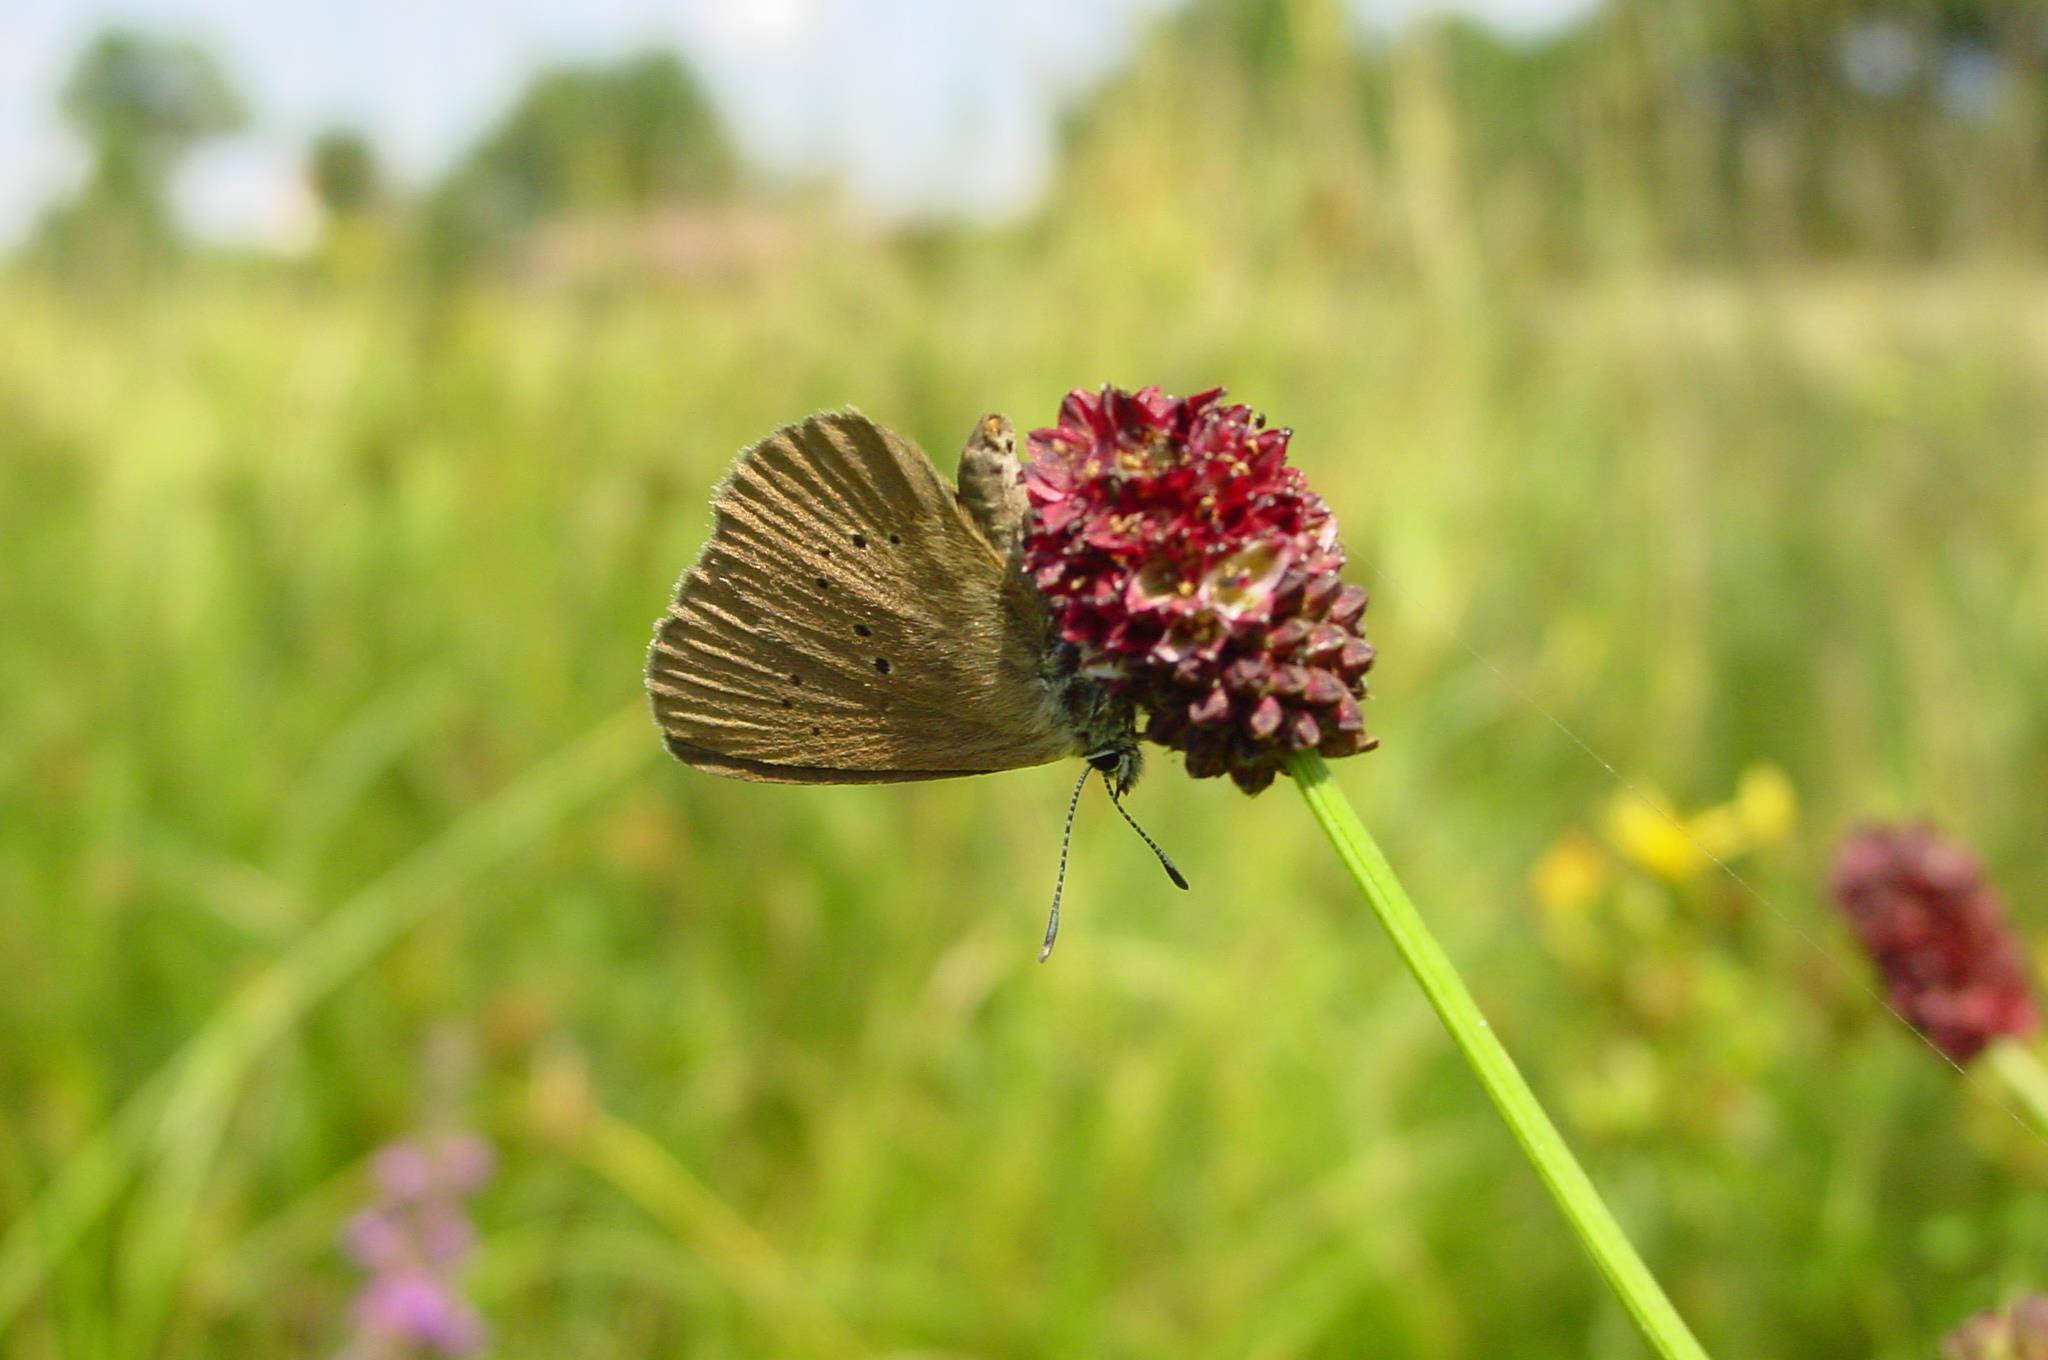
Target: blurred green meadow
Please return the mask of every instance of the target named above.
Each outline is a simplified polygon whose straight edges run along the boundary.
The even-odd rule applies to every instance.
[[[1337,512],[1379,652],[1367,721],[1384,745],[1335,771],[1701,1340],[1715,1356],[1928,1357],[1959,1318],[2048,1279],[2048,1140],[1885,1015],[1821,888],[1835,835],[1859,816],[1927,813],[1976,846],[2035,941],[2048,876],[2048,272],[2039,220],[2048,120],[2038,78],[1990,122],[1901,105],[1730,134],[1682,101],[1653,118],[1631,100],[1677,69],[1634,7],[1536,53],[1437,26],[1346,56],[1311,4],[1210,4],[1170,16],[1074,120],[1048,197],[1022,224],[878,230],[805,199],[762,199],[772,245],[705,270],[540,280],[505,267],[453,282],[412,273],[398,244],[339,244],[295,265],[209,257],[82,279],[25,258],[0,274],[0,1349],[8,1358],[333,1354],[356,1278],[336,1244],[375,1147],[418,1128],[472,1127],[498,1149],[467,1286],[501,1356],[1638,1356],[1644,1354],[1285,782],[1254,800],[1159,757],[1130,804],[1194,882],[1178,894],[1096,794],[1082,804],[1060,951],[1035,962],[1071,768],[902,787],[786,788],[715,781],[665,758],[640,691],[649,628],[708,529],[708,492],[735,450],[783,421],[848,402],[912,435],[945,468],[983,410],[1044,424],[1075,385],[1223,386],[1295,431],[1295,458]],[[1751,792],[1728,873],[1654,852],[1614,808],[1629,787],[1685,816]]]

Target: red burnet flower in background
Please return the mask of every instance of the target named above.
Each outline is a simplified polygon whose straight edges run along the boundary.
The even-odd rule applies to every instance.
[[[1969,1062],[1996,1038],[2033,1033],[2039,1023],[2019,944],[2006,921],[2004,909],[1973,855],[1926,824],[1902,826],[1871,825],[1854,830],[1840,845],[1831,879],[1832,893],[1885,980],[1890,1004],[1947,1056],[1959,1063]]]
[[[1032,432],[1025,483],[1033,513],[1025,541],[1024,565],[1051,605],[1060,636],[1079,650],[1081,670],[1148,714],[1147,739],[1183,751],[1190,776],[1228,775],[1250,794],[1267,788],[1292,753],[1311,749],[1333,758],[1372,748],[1359,710],[1374,652],[1361,631],[1367,592],[1339,579],[1344,560],[1333,515],[1286,458],[1291,431],[1270,428],[1246,406],[1223,404],[1221,388],[1175,399],[1150,386],[1134,392],[1108,387],[1067,395],[1056,426]]]

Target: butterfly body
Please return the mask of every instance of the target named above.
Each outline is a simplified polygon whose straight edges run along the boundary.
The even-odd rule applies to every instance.
[[[932,779],[1015,768],[1078,755],[1102,771],[1119,794],[1136,780],[1139,765],[1133,708],[1079,672],[1076,651],[1056,636],[1046,603],[1017,562],[1027,512],[1010,425],[998,415],[983,419],[963,452],[957,487],[945,484],[927,457],[907,440],[850,409],[787,425],[743,452],[716,495],[712,536],[657,626],[645,678],[669,751],[693,766],[731,777],[772,782],[849,783]]]

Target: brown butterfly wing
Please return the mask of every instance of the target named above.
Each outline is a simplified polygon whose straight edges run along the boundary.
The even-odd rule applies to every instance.
[[[1041,674],[1048,645],[1044,610],[1031,586],[997,553],[922,452],[901,437],[849,410],[818,415],[774,433],[742,454],[715,499],[712,536],[657,629],[646,673],[654,711],[675,756],[711,772],[748,779],[789,782],[876,782],[935,778],[1038,764],[1074,753],[1076,740],[1052,716]]]

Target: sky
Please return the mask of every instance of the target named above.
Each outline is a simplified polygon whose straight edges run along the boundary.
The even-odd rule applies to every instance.
[[[0,0],[0,244],[18,239],[45,205],[78,183],[85,157],[54,108],[67,68],[88,36],[108,23],[130,24],[202,40],[221,57],[252,113],[248,131],[196,154],[176,183],[177,208],[189,227],[205,237],[290,247],[310,239],[318,223],[302,177],[303,148],[320,128],[343,123],[365,130],[400,183],[422,183],[446,166],[509,105],[538,65],[609,58],[655,43],[677,49],[701,75],[751,160],[772,171],[832,174],[883,215],[950,209],[997,217],[1029,205],[1051,166],[1053,114],[1126,57],[1142,22],[1174,0]],[[1352,0],[1367,26],[1393,27],[1430,8],[1451,7],[1513,31],[1538,32],[1578,18],[1598,0]]]

